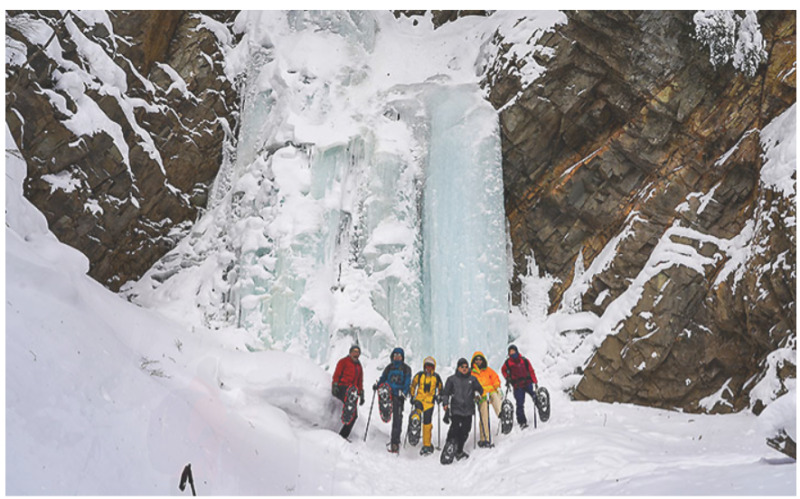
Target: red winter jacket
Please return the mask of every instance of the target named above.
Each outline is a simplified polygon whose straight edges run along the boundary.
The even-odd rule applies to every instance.
[[[343,390],[352,385],[356,386],[360,397],[363,396],[363,369],[359,361],[353,362],[349,355],[339,360],[333,375],[333,390],[335,393],[340,385]]]
[[[503,365],[501,369],[503,375],[505,379],[511,382],[514,388],[520,388],[525,387],[532,383],[538,383],[535,373],[528,359],[520,355],[516,359],[509,357]]]

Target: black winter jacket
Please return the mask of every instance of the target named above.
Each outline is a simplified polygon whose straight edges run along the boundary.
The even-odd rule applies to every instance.
[[[483,389],[480,383],[471,373],[463,374],[457,371],[446,380],[443,392],[443,405],[449,405],[451,415],[464,416],[470,416],[474,414],[475,406],[474,397],[475,393],[479,394],[483,394]]]

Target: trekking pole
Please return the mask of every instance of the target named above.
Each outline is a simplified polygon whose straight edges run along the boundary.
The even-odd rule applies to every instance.
[[[486,401],[486,424],[489,431],[487,437],[489,440],[489,447],[493,446],[492,445],[492,413],[489,409],[492,404],[487,396]]]
[[[441,431],[441,403],[437,401],[437,412],[438,416],[437,433],[437,450],[441,449],[440,441]]]
[[[374,406],[374,402],[376,397],[377,390],[373,390],[373,396],[372,401],[370,407],[367,423],[364,436],[364,441],[366,441],[368,432],[369,425],[371,418],[372,411]]]
[[[473,448],[474,450],[477,446],[477,420],[480,416],[480,412],[478,409],[478,417],[474,417],[473,420],[474,426],[473,437],[474,435],[473,442]],[[476,409],[478,407],[478,403],[476,401],[475,405]]]
[[[532,396],[533,401],[534,405],[534,429],[538,428],[537,427],[537,415],[538,411],[537,404],[537,395],[534,393]]]

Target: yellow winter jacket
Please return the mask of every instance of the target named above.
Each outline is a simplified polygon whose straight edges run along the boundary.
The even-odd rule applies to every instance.
[[[441,393],[443,386],[442,380],[435,371],[435,360],[430,357],[425,359],[426,364],[432,362],[434,366],[434,370],[429,376],[424,369],[415,375],[412,381],[410,391],[412,400],[419,400],[423,406],[423,412],[434,406],[433,399],[435,394]]]
[[[492,368],[488,367],[488,363],[484,354],[477,350],[473,355],[471,362],[472,370],[472,375],[477,378],[484,390],[484,396],[488,396],[488,394],[501,388],[501,384],[499,376]],[[475,361],[477,357],[481,357],[483,360],[483,367],[479,370],[475,365]]]

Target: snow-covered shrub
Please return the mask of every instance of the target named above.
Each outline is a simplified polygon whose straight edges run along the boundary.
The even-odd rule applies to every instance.
[[[755,13],[751,11],[746,11],[744,19],[733,11],[708,10],[710,11],[698,11],[693,18],[695,30],[695,36],[704,46],[708,47],[710,54],[710,61],[715,68],[725,65],[730,61],[736,70],[750,77],[754,76],[759,66],[767,57],[765,45]]]

